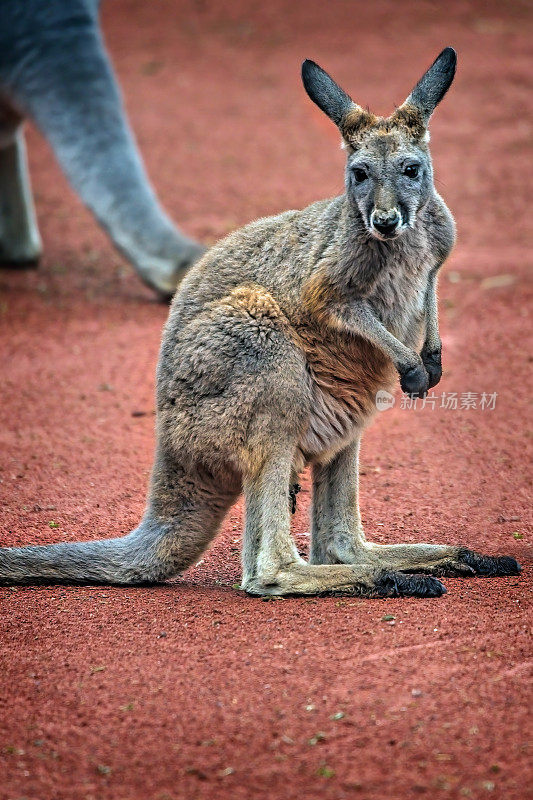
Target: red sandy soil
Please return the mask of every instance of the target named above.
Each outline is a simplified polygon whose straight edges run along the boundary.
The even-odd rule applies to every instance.
[[[324,64],[358,101],[384,113],[403,100],[415,80],[442,47],[451,43],[459,50],[460,73],[431,125],[438,186],[458,219],[459,241],[441,281],[445,374],[436,392],[498,392],[494,410],[401,409],[384,412],[364,439],[361,499],[367,534],[379,541],[460,542],[484,552],[512,554],[526,566],[520,578],[446,580],[448,594],[440,600],[291,599],[263,602],[237,591],[242,506],[233,508],[215,545],[200,564],[173,585],[142,589],[49,587],[1,589],[0,797],[4,800],[224,800],[455,797],[523,800],[531,785],[527,751],[531,643],[527,611],[531,536],[526,413],[532,394],[527,321],[527,268],[531,263],[531,7],[524,3],[351,3],[347,2],[181,3],[119,0],[104,7],[104,28],[148,169],[166,207],[186,230],[209,242],[250,219],[341,192],[343,159],[334,128],[309,103],[299,82],[299,64],[304,56]],[[69,190],[40,134],[29,128],[28,140],[45,256],[38,272],[0,272],[0,348],[2,368],[0,459],[1,543],[11,545],[123,535],[141,516],[153,448],[154,369],[166,308],[154,302]],[[298,542],[305,553],[309,488],[307,481],[294,522]]]

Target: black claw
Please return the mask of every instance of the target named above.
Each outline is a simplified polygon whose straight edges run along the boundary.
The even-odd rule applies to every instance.
[[[291,512],[292,515],[296,512],[297,502],[297,494],[301,491],[301,487],[297,482],[291,485],[289,492],[289,497]]]
[[[405,596],[428,597],[438,597],[446,593],[446,588],[440,581],[433,577],[419,574],[411,575],[398,572],[384,572],[377,580],[375,586],[375,596],[382,597],[401,597]]]
[[[507,556],[486,556],[463,547],[458,553],[457,560],[470,566],[474,571],[476,575],[483,576],[515,576],[520,574],[521,570],[521,566],[513,557]]]

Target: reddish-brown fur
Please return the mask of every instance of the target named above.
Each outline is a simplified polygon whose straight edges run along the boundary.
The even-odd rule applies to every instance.
[[[363,136],[371,130],[375,133],[389,134],[397,130],[416,140],[423,139],[426,129],[419,110],[407,101],[388,118],[379,117],[357,106],[353,107],[345,116],[340,126],[343,137],[346,143],[355,148],[360,145]]]
[[[395,371],[389,359],[367,339],[342,330],[338,322],[326,308],[335,298],[335,289],[326,277],[316,274],[304,287],[301,324],[297,326],[299,341],[317,384],[335,398],[343,403],[354,416],[369,416],[375,409],[376,391],[395,379]]]

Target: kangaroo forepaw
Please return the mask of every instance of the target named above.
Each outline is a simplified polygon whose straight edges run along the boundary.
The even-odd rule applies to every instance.
[[[429,378],[425,368],[422,364],[408,369],[400,373],[400,384],[403,392],[409,395],[424,397],[429,387]]]
[[[421,356],[425,368],[429,377],[429,384],[428,388],[431,389],[439,383],[442,376],[441,349],[437,349],[432,351],[423,350]]]

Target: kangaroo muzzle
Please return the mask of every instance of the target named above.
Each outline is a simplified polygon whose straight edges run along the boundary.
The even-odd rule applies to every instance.
[[[397,208],[393,208],[389,210],[375,209],[371,212],[370,221],[372,229],[378,233],[380,237],[387,238],[394,236],[402,221],[401,215]]]

